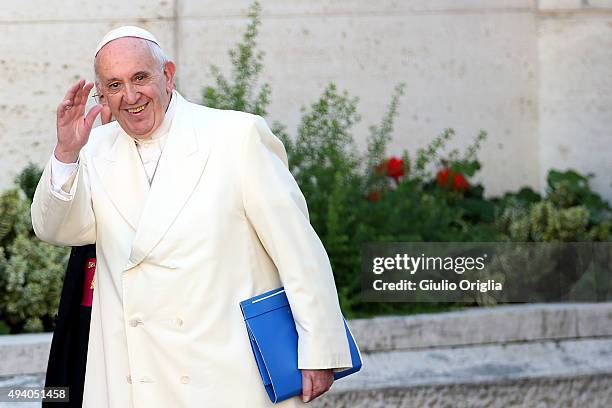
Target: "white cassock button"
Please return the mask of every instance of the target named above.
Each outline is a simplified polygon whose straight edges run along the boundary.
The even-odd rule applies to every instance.
[[[176,324],[179,328],[180,327],[183,325],[183,320],[180,318],[176,318]]]
[[[132,384],[132,380],[131,375],[127,375],[129,376],[126,376],[126,380],[128,384]]]
[[[187,384],[191,381],[190,380],[189,376],[185,375],[183,376],[181,376],[180,381],[183,384]]]
[[[134,318],[129,321],[130,326],[135,327],[136,327],[140,324],[142,324],[142,321],[140,319]]]

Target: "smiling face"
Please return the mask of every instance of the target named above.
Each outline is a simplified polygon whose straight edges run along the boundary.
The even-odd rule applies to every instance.
[[[171,96],[174,83],[175,64],[169,60],[162,68],[144,39],[129,37],[124,37],[112,41],[105,45],[96,56],[97,88],[102,93],[113,115],[127,134],[134,138],[141,139],[146,139],[162,124]]]

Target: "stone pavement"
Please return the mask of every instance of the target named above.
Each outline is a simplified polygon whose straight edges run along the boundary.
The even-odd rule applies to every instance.
[[[377,352],[363,355],[364,366],[361,372],[337,382],[328,396],[322,398],[313,405],[318,408],[339,407],[361,408],[414,407],[481,407],[485,408],[508,407],[554,407],[607,408],[612,407],[612,338],[533,342],[525,343],[436,348],[416,350]]]

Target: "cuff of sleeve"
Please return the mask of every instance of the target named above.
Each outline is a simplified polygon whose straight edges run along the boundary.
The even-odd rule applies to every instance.
[[[52,153],[51,164],[51,189],[56,197],[64,199],[69,199],[72,195],[70,190],[73,184],[79,164],[80,158],[78,159],[76,163],[66,163],[60,162]]]
[[[316,342],[310,336],[301,335],[298,340],[298,369],[343,369],[352,367],[352,361],[348,344],[348,340],[345,334],[343,337],[339,336],[320,336]]]

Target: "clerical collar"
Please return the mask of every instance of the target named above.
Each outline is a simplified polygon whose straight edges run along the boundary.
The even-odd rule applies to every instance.
[[[133,139],[137,145],[145,145],[159,142],[161,138],[162,138],[168,134],[174,115],[176,107],[176,101],[177,99],[175,90],[173,90],[171,95],[171,99],[168,107],[164,116],[164,119],[162,123],[148,138],[144,139]]]

